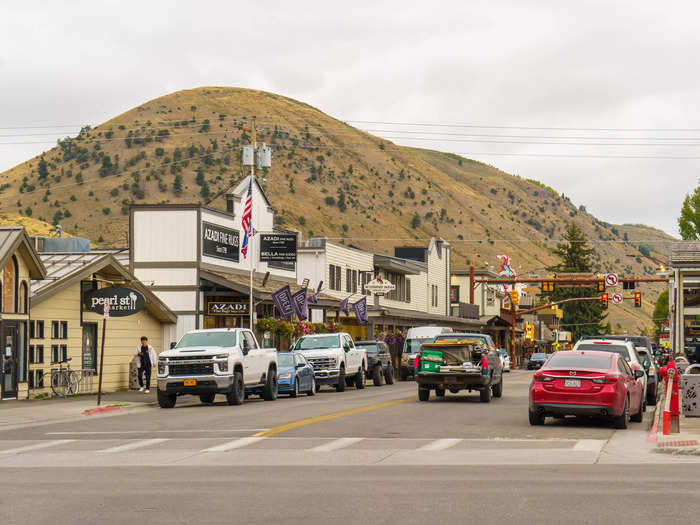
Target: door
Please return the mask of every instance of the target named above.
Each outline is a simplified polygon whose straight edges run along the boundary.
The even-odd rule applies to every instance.
[[[18,327],[16,322],[9,322],[7,321],[3,323],[2,338],[2,390],[1,395],[3,399],[11,399],[17,397],[18,374]]]
[[[97,371],[97,323],[83,323],[82,340],[82,369]]]

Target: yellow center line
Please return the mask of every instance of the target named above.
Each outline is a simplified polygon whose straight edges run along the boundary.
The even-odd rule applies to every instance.
[[[415,401],[415,397],[402,399],[358,408],[300,420],[259,432],[253,435],[253,437],[268,437],[277,434],[303,426],[315,423],[343,417],[399,404],[411,401]]]

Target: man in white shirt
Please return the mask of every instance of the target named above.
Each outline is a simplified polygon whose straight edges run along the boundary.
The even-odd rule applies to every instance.
[[[135,354],[137,359],[138,373],[139,391],[146,393],[149,393],[151,375],[152,367],[156,366],[157,362],[157,356],[153,347],[148,344],[148,339],[146,336],[142,336],[140,341],[141,343],[137,349]]]

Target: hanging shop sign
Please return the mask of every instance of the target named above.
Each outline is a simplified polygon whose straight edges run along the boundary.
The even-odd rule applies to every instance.
[[[208,302],[206,311],[208,315],[233,316],[249,316],[249,302]]]
[[[110,286],[96,290],[88,291],[84,294],[83,301],[84,311],[91,312],[110,317],[124,317],[132,315],[139,312],[145,308],[146,304],[145,297],[140,293],[132,289],[121,286]]]
[[[395,290],[396,286],[386,279],[384,279],[380,276],[379,276],[365,284],[365,290],[375,295],[381,296],[391,291]]]
[[[235,262],[239,262],[240,239],[240,235],[238,231],[206,222],[202,222],[202,249],[203,255]]]
[[[264,233],[260,235],[260,262],[296,262],[297,250],[297,235],[294,233]]]

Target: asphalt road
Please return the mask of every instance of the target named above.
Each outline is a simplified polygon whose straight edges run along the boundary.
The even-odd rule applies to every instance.
[[[193,523],[307,523],[336,522],[369,523],[502,523],[505,518],[520,523],[595,523],[613,519],[619,523],[657,522],[662,511],[666,519],[697,521],[697,460],[650,453],[645,424],[632,424],[627,431],[614,431],[606,421],[551,420],[543,427],[530,427],[527,418],[527,388],[531,373],[516,371],[505,376],[504,397],[482,405],[476,392],[418,403],[413,382],[338,393],[326,388],[315,396],[266,402],[253,398],[240,407],[228,407],[222,398],[212,406],[202,406],[197,399],[181,398],[173,411],[150,406],[111,417],[85,417],[74,421],[0,431],[0,503],[4,523]],[[663,498],[670,498],[675,502],[664,511]]]

